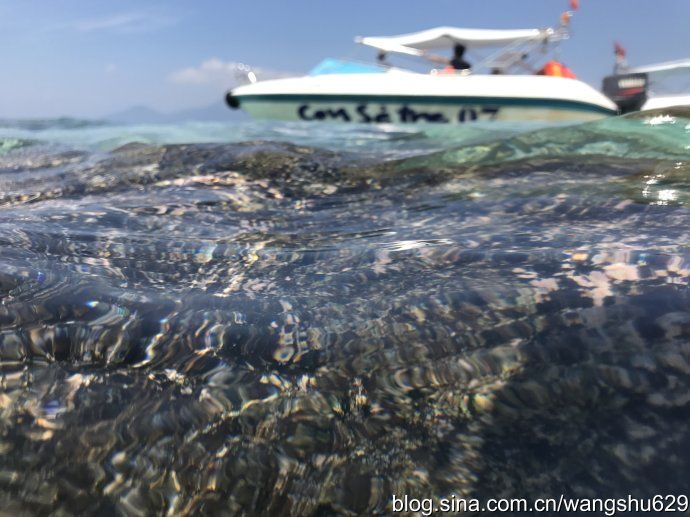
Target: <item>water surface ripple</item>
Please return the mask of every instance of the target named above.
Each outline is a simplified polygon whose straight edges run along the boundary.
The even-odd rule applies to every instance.
[[[570,127],[420,129],[247,124],[143,128],[59,121],[3,126],[0,166],[0,506],[13,514],[211,514],[309,515],[386,513],[393,494],[417,497],[647,497],[657,494],[687,494],[690,471],[690,289],[690,115],[682,110]]]

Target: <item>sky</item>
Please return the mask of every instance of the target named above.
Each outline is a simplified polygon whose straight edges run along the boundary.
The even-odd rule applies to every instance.
[[[219,100],[235,80],[229,63],[244,62],[260,69],[301,74],[326,57],[374,58],[374,51],[357,46],[353,41],[355,35],[394,35],[444,25],[463,27],[511,29],[554,26],[569,3],[564,0],[167,0],[0,0],[0,67],[0,118],[71,116],[97,118],[140,104],[165,112],[207,105]],[[627,50],[631,66],[690,57],[690,0],[580,0],[580,8],[572,22],[572,38],[562,44],[560,57],[582,79],[597,87],[613,67],[613,41],[619,40]]]

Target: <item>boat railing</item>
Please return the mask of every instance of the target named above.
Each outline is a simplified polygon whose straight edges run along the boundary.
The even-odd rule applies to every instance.
[[[569,39],[570,35],[566,26],[555,28],[543,29],[544,36],[541,40],[528,42],[520,41],[516,41],[506,46],[499,49],[482,60],[477,66],[477,68],[485,68],[491,70],[499,70],[504,71],[513,67],[519,66],[526,69],[524,71],[530,71],[528,59],[535,49],[540,49],[541,54],[545,54],[550,50],[549,43],[559,43],[564,40]]]
[[[234,63],[233,66],[234,70],[234,74],[237,81],[244,84],[252,84],[257,82],[258,78],[256,74],[251,66],[244,63]]]

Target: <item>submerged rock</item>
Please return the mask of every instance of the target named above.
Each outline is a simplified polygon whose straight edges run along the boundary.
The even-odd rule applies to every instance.
[[[689,443],[690,379],[690,263],[685,172],[676,157],[602,157],[600,149],[584,158],[571,151],[605,130],[596,126],[527,135],[480,150],[476,147],[392,161],[287,144],[127,145],[107,154],[39,155],[33,163],[10,153],[2,159],[3,198],[0,219],[0,502],[7,511],[22,513],[225,513],[298,515],[388,513],[392,495],[418,497],[622,497],[684,492],[690,466],[683,452]],[[648,170],[672,171],[674,188],[683,192],[675,203],[660,204],[634,194]],[[611,145],[627,145],[635,138],[625,135]]]

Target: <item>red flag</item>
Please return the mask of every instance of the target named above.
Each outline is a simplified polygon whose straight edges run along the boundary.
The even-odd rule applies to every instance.
[[[570,0],[570,6],[572,10],[578,10],[579,8],[579,0]]]
[[[614,51],[616,56],[621,57],[625,57],[627,53],[625,48],[618,42],[614,42]]]

